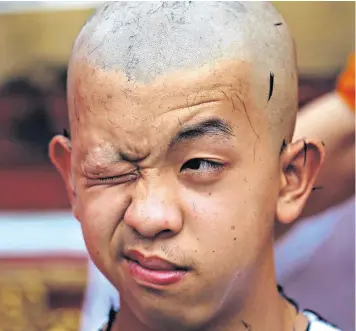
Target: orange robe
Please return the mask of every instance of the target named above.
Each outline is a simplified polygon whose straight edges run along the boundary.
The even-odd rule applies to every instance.
[[[346,66],[344,70],[339,77],[336,88],[336,90],[343,99],[351,109],[353,111],[355,111],[355,52],[349,58]]]

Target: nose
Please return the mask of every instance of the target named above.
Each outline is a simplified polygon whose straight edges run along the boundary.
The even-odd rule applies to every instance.
[[[161,236],[167,237],[175,235],[181,231],[183,224],[183,218],[180,210],[178,201],[173,189],[170,185],[157,180],[157,177],[154,184],[147,185],[147,182],[138,182],[136,185],[135,192],[132,197],[132,201],[130,205],[127,209],[124,218],[124,222],[143,237],[150,238]]]

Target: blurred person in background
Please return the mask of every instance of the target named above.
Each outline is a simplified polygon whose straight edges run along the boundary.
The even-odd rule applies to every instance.
[[[285,287],[286,291],[304,307],[312,307],[325,317],[333,320],[344,330],[354,330],[355,316],[355,189],[355,63],[354,54],[349,57],[347,65],[338,80],[334,91],[328,93],[305,106],[299,113],[294,138],[298,139],[308,136],[317,137],[324,142],[326,150],[326,158],[315,185],[315,191],[310,197],[302,214],[303,219],[297,222],[293,228],[277,229],[276,259],[277,275],[281,285]]]
[[[326,159],[316,183],[315,190],[310,197],[299,222],[291,227],[276,225],[276,266],[278,280],[288,294],[304,308],[313,307],[322,317],[333,321],[345,331],[354,330],[355,292],[354,284],[355,256],[354,248],[355,216],[354,188],[355,176],[355,86],[354,55],[351,55],[345,69],[338,79],[336,89],[305,105],[298,114],[294,136],[294,140],[306,137],[314,137],[322,140],[326,147]],[[89,265],[88,282],[84,304],[81,325],[81,331],[95,330],[105,318],[111,306],[116,310],[120,307],[118,292],[90,260]]]
[[[8,156],[0,160],[2,167],[8,164],[15,165],[27,165],[48,162],[48,146],[47,141],[53,136],[54,132],[53,123],[45,101],[45,93],[29,79],[25,77],[18,77],[8,81],[1,87],[0,92],[1,132],[1,142],[2,154]]]
[[[66,86],[67,70],[64,66],[64,68],[58,68],[54,70],[54,78],[53,87],[47,98],[47,102],[48,108],[50,112],[51,118],[55,119],[54,124],[53,122],[54,128],[54,132],[59,133],[63,131],[63,128],[67,128],[69,124],[68,121],[68,117],[66,99]]]

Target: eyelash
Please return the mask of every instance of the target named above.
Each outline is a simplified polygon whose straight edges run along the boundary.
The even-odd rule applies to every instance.
[[[187,169],[190,169],[187,171],[207,172],[212,172],[221,170],[224,166],[223,164],[205,159],[196,158],[190,160],[183,164],[182,168],[181,166],[181,171],[183,171]],[[202,164],[206,165],[201,168],[203,169],[198,169],[201,167],[196,168],[195,166],[198,162],[200,166]],[[190,167],[190,168],[187,167],[191,166]]]
[[[116,176],[97,178],[96,180],[103,183],[117,180],[122,178],[123,180],[122,184],[123,183],[133,180],[137,178],[137,174],[128,174],[124,175]],[[127,178],[128,177],[130,178]]]
[[[102,182],[115,180],[116,179],[120,177],[121,176],[111,176],[113,177],[98,178],[98,180]]]

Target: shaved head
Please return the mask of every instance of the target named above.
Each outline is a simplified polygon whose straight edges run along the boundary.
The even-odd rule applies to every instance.
[[[158,77],[177,71],[187,71],[207,66],[213,70],[215,64],[222,60],[237,59],[251,65],[251,79],[256,107],[262,110],[267,108],[271,127],[277,125],[281,129],[278,140],[282,137],[291,138],[293,131],[297,106],[297,81],[295,52],[292,38],[283,19],[269,2],[233,2],[112,2],[101,6],[83,27],[74,45],[71,61],[72,64],[84,61],[93,67],[100,68],[104,71],[118,71],[125,74],[128,81],[149,83]]]

